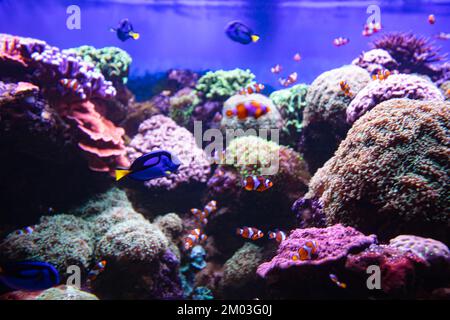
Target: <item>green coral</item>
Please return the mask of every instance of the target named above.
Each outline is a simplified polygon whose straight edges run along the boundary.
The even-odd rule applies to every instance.
[[[223,101],[235,94],[239,90],[253,83],[255,76],[250,70],[243,70],[238,68],[236,69],[227,71],[223,70],[213,71],[215,72],[210,71],[200,78],[197,83],[196,90],[202,93],[207,99]]]
[[[60,273],[65,274],[68,266],[73,265],[77,265],[85,269],[89,268],[94,249],[93,233],[89,224],[81,218],[65,214],[42,217],[31,234],[19,234],[15,232],[8,235],[0,245],[0,250],[2,259],[11,261],[32,260],[45,261],[54,265]]]
[[[99,49],[93,48],[95,47],[85,45],[77,48],[68,49],[67,52],[72,52],[80,56],[83,60],[94,64],[95,68],[103,74],[107,80],[114,81],[119,81],[124,84],[126,84],[128,79],[129,67],[132,61],[131,56],[125,51],[116,47],[106,47]]]
[[[284,119],[284,124],[283,131],[286,136],[286,139],[289,145],[294,146],[297,144],[301,129],[302,129],[303,111],[307,104],[306,101],[306,96],[308,88],[308,85],[304,84],[299,84],[288,88],[272,92],[270,98],[279,109]]]
[[[195,91],[188,88],[180,90],[175,96],[171,97],[169,102],[170,104],[169,116],[180,126],[187,127],[191,119],[192,114],[196,105],[200,104],[200,100],[197,95]]]

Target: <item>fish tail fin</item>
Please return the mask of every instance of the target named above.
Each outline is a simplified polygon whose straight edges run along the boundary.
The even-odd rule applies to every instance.
[[[118,181],[129,174],[132,171],[128,170],[119,169],[115,171],[116,182],[117,181]]]
[[[252,42],[256,42],[261,38],[259,36],[254,34],[255,35],[251,35]]]
[[[140,34],[135,32],[130,32],[130,36],[135,40],[138,40],[140,38]]]

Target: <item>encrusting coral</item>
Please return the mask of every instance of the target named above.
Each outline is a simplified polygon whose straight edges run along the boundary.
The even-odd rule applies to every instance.
[[[383,80],[376,80],[371,82],[356,95],[346,110],[347,118],[347,123],[352,124],[365,113],[380,103],[387,100],[395,98],[405,98],[417,100],[443,100],[443,97],[439,89],[431,82],[421,77],[415,75],[399,74],[394,74]]]
[[[335,154],[311,179],[308,192],[305,198],[320,200],[328,225],[340,222],[357,227],[364,232],[372,232],[385,239],[400,233],[411,233],[448,241],[448,229],[450,214],[448,205],[449,165],[450,144],[449,139],[450,103],[442,101],[421,101],[406,99],[392,99],[378,105],[355,122],[347,137],[341,144]]]
[[[360,67],[368,71],[371,75],[375,75],[379,72],[386,70],[395,70],[397,67],[397,63],[387,51],[382,49],[373,49],[362,53],[359,57],[352,61],[352,64]]]
[[[334,153],[342,139],[344,139],[350,126],[346,123],[346,110],[353,97],[370,82],[370,77],[367,71],[357,66],[350,65],[328,71],[323,73],[315,79],[309,87],[306,96],[306,106],[303,112],[303,118],[301,135],[299,143],[299,149],[308,164],[310,172],[313,173],[325,163]],[[351,97],[345,94],[340,85],[340,81],[346,81],[350,88]]]

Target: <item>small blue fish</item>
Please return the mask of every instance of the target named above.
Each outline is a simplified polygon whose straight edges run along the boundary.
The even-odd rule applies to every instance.
[[[253,42],[257,42],[259,40],[259,36],[253,33],[253,31],[247,26],[241,22],[237,21],[231,21],[227,26],[225,30],[226,35],[232,40],[239,43],[244,44],[248,44]]]
[[[111,32],[116,32],[117,36],[121,41],[125,41],[129,39],[131,39],[138,40],[140,36],[139,33],[134,32],[134,30],[132,24],[127,20],[129,19],[124,19],[122,20],[121,20],[117,28],[111,28]]]
[[[31,291],[47,289],[59,284],[60,280],[59,274],[55,267],[48,263],[44,262],[28,261],[18,262],[5,265],[0,267],[0,282],[4,284],[8,287],[14,290],[22,290]]]
[[[180,160],[174,155],[167,151],[161,150],[151,152],[140,157],[135,160],[129,169],[120,169],[116,170],[116,182],[126,176],[138,181],[145,181],[166,176],[177,171],[181,164]]]

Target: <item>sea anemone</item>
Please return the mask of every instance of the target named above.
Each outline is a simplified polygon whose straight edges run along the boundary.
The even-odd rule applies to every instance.
[[[439,53],[441,47],[435,47],[433,43],[427,38],[410,33],[393,32],[395,33],[389,33],[375,40],[372,44],[374,48],[386,50],[395,60],[398,64],[398,71],[401,73],[418,73],[432,75],[434,72],[430,65],[432,64],[444,60],[446,56]]]

